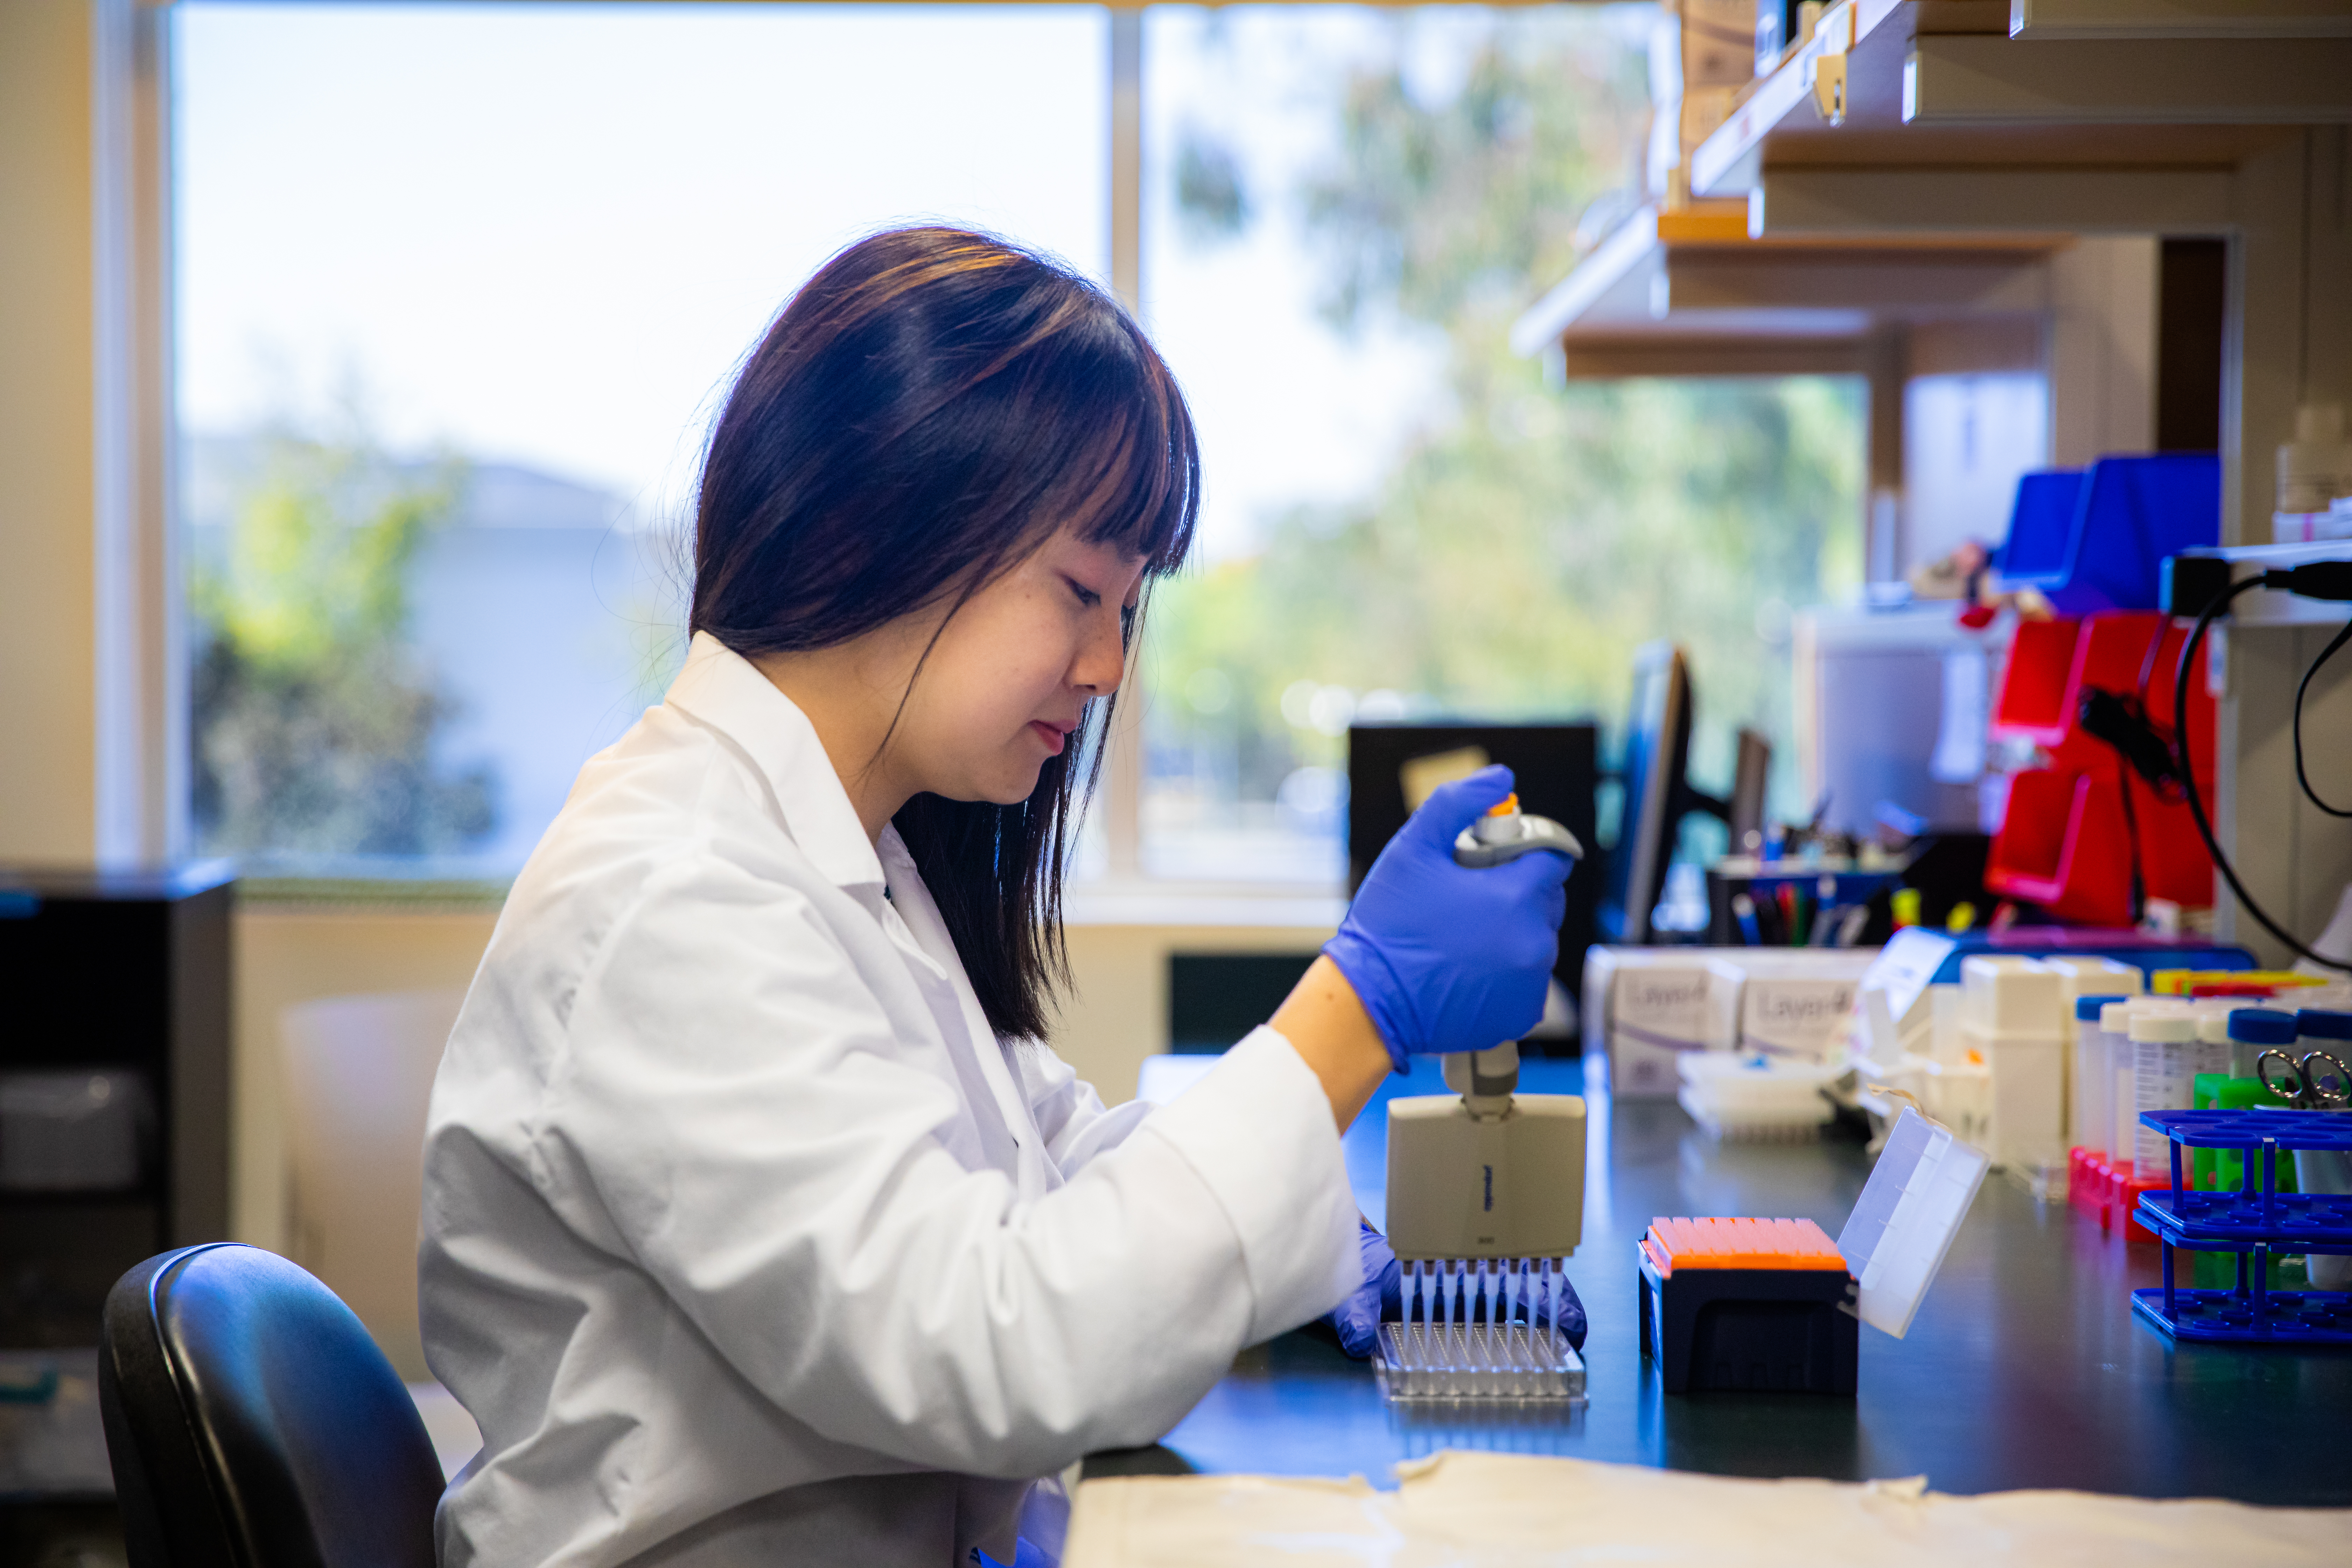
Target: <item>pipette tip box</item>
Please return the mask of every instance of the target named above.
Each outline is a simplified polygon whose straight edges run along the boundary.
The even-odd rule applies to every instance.
[[[1874,1168],[1835,1243],[1809,1219],[1659,1219],[1637,1246],[1643,1352],[1659,1363],[1666,1393],[1715,1389],[1799,1390],[1852,1396],[1856,1389],[1859,1323],[1868,1324],[1898,1340],[1905,1336],[1990,1167],[1986,1152],[1907,1107],[1890,1129]]]
[[[1642,1350],[1658,1363],[1665,1392],[1673,1394],[1717,1390],[1785,1391],[1853,1395],[1856,1389],[1860,1322],[1852,1310],[1856,1290],[1844,1259],[1830,1238],[1811,1220],[1741,1218],[1659,1218],[1638,1245]]]

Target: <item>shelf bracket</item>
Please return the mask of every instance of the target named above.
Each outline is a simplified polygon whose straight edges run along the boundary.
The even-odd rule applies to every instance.
[[[1812,44],[1804,57],[1803,81],[1819,114],[1832,129],[1843,125],[1847,106],[1847,58],[1853,37],[1853,5],[1848,0],[1825,15],[1816,28]]]

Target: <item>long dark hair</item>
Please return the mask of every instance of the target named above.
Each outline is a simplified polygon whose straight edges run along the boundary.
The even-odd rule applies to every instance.
[[[1115,300],[1067,268],[991,236],[938,226],[875,234],[835,255],[786,305],[744,364],[711,435],[699,488],[691,624],[744,657],[832,647],[948,598],[950,614],[1063,528],[1149,558],[1151,576],[1174,571],[1189,549],[1198,508],[1199,463],[1192,420],[1172,374]],[[918,795],[893,818],[942,915],[992,1027],[1002,1036],[1040,1037],[1068,973],[1060,921],[1067,839],[1097,777],[1113,701],[1092,701],[1083,731],[1044,767],[1031,797],[1013,806]]]

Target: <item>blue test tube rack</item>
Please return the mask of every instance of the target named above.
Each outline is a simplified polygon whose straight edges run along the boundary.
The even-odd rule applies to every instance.
[[[2352,1292],[2270,1289],[2266,1278],[2271,1254],[2352,1254],[2352,1195],[2279,1192],[2277,1161],[2297,1150],[2352,1152],[2352,1118],[2321,1111],[2263,1109],[2145,1111],[2140,1122],[2168,1136],[2171,1188],[2142,1194],[2135,1215],[2162,1244],[2163,1285],[2133,1291],[2133,1310],[2175,1339],[2273,1344],[2352,1344]],[[2241,1189],[2196,1191],[2184,1181],[2184,1148],[2242,1150],[2244,1180]],[[2175,1249],[2235,1253],[2238,1281],[2233,1289],[2200,1289],[2175,1284]]]

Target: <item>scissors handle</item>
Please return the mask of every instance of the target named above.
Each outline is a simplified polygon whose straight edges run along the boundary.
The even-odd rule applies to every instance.
[[[2343,1106],[2352,1100],[2352,1074],[2342,1058],[2331,1052],[2315,1050],[2305,1054],[2300,1065],[2304,1097],[2313,1109],[2326,1106]],[[2333,1089],[2322,1089],[2315,1063],[2324,1063],[2333,1068]]]
[[[2264,1089],[2297,1109],[2314,1110],[2332,1105],[2342,1106],[2352,1097],[2352,1072],[2341,1058],[2327,1051],[2307,1051],[2299,1061],[2283,1051],[2274,1048],[2263,1050],[2256,1058],[2256,1075]],[[2334,1069],[2334,1088],[2321,1089],[2315,1064],[2326,1063]],[[2274,1058],[2285,1068],[2286,1080],[2283,1085],[2270,1080],[2268,1063]]]

